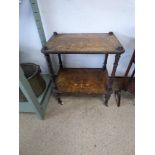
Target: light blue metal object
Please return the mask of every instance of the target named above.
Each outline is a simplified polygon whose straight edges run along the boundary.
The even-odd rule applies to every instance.
[[[39,35],[42,45],[43,46],[46,42],[45,34],[44,31],[42,23],[40,14],[38,6],[37,0],[30,0],[30,2],[32,9],[34,17],[38,31]]]
[[[38,116],[40,119],[43,119],[43,110],[41,106],[40,106],[38,101],[28,81],[27,80],[21,67],[19,67],[19,76],[20,76],[19,80],[19,84],[20,88],[27,99],[29,103],[34,111]]]

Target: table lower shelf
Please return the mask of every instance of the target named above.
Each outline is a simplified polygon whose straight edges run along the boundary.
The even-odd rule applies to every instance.
[[[59,93],[76,93],[93,94],[102,94],[106,92],[107,91],[108,79],[108,75],[107,71],[100,68],[79,68],[63,68],[65,69],[60,69],[57,76],[56,81],[57,88]]]

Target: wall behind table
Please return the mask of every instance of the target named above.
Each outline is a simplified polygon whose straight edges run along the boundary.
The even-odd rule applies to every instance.
[[[35,63],[40,65],[42,70],[42,72],[47,73],[48,71],[47,65],[43,55],[40,50],[42,47],[37,29],[33,15],[29,0],[23,0],[21,4],[20,3],[19,18],[19,49],[20,63],[27,62]]]
[[[134,22],[134,0],[97,0],[45,0],[38,0],[41,15],[47,41],[51,37],[54,31],[61,33],[102,33],[106,32],[113,31],[120,41],[124,47],[126,51],[121,57],[117,72],[117,75],[123,75],[126,69],[132,54],[134,47],[134,31],[135,27]],[[30,5],[28,0],[24,0],[20,6],[20,62],[33,62],[39,64],[41,67],[43,72],[46,73],[47,71],[47,66],[44,58],[40,51],[41,45]],[[101,67],[103,62],[104,56],[102,55],[73,55],[63,55],[63,62],[66,67]],[[114,59],[114,56],[110,56],[108,60],[108,70],[110,74],[111,72]],[[52,59],[56,59],[54,56]]]

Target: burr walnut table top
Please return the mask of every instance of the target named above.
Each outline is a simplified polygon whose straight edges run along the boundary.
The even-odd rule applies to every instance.
[[[112,54],[123,53],[124,51],[124,49],[119,41],[115,35],[111,32],[107,33],[79,33],[61,34],[54,34],[45,45],[42,51],[44,53],[49,53],[53,54],[57,53],[74,54],[78,53],[83,54]]]
[[[108,75],[107,71],[99,68],[95,69],[76,68],[72,69],[73,68],[67,68],[63,69],[60,69],[57,76],[56,80],[56,84],[58,89],[60,93],[74,93],[93,94],[102,94],[106,92],[107,85],[108,81]]]

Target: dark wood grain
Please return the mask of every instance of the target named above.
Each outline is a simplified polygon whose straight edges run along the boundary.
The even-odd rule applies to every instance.
[[[44,53],[61,53],[70,54],[70,53],[74,54],[79,53],[83,54],[88,53],[105,53],[110,54],[123,53],[124,51],[124,50],[120,42],[119,41],[114,34],[104,33],[76,33],[78,34],[73,33],[71,34],[61,34],[53,35],[49,41],[45,44],[46,50],[43,50]],[[122,47],[122,48],[119,49],[119,47]]]
[[[112,76],[115,76],[115,74],[119,59],[120,55],[125,51],[121,44],[113,32],[105,33],[85,33],[79,34],[81,33],[75,34],[59,34],[55,31],[53,35],[41,50],[45,55],[51,75],[53,76],[54,88],[54,93],[59,103],[62,104],[60,97],[60,95],[65,94],[90,94],[94,95],[99,94],[103,95],[103,103],[108,107],[108,101],[111,95],[112,91],[112,81],[109,81],[108,74],[106,68],[108,56],[110,54],[116,54],[115,60],[114,67],[113,66]],[[92,69],[84,68],[63,68],[63,66],[61,58],[61,54],[105,54],[105,58],[104,63],[102,68],[90,68]],[[52,67],[52,63],[50,59],[49,54],[58,54],[60,68],[57,75],[56,80]]]
[[[69,68],[65,69],[60,69],[58,75],[56,79],[56,84],[59,92],[65,93],[78,93],[95,94],[104,94],[107,90],[108,76],[107,71],[103,71],[103,69],[81,69],[83,68],[77,69],[78,68],[74,69]]]

